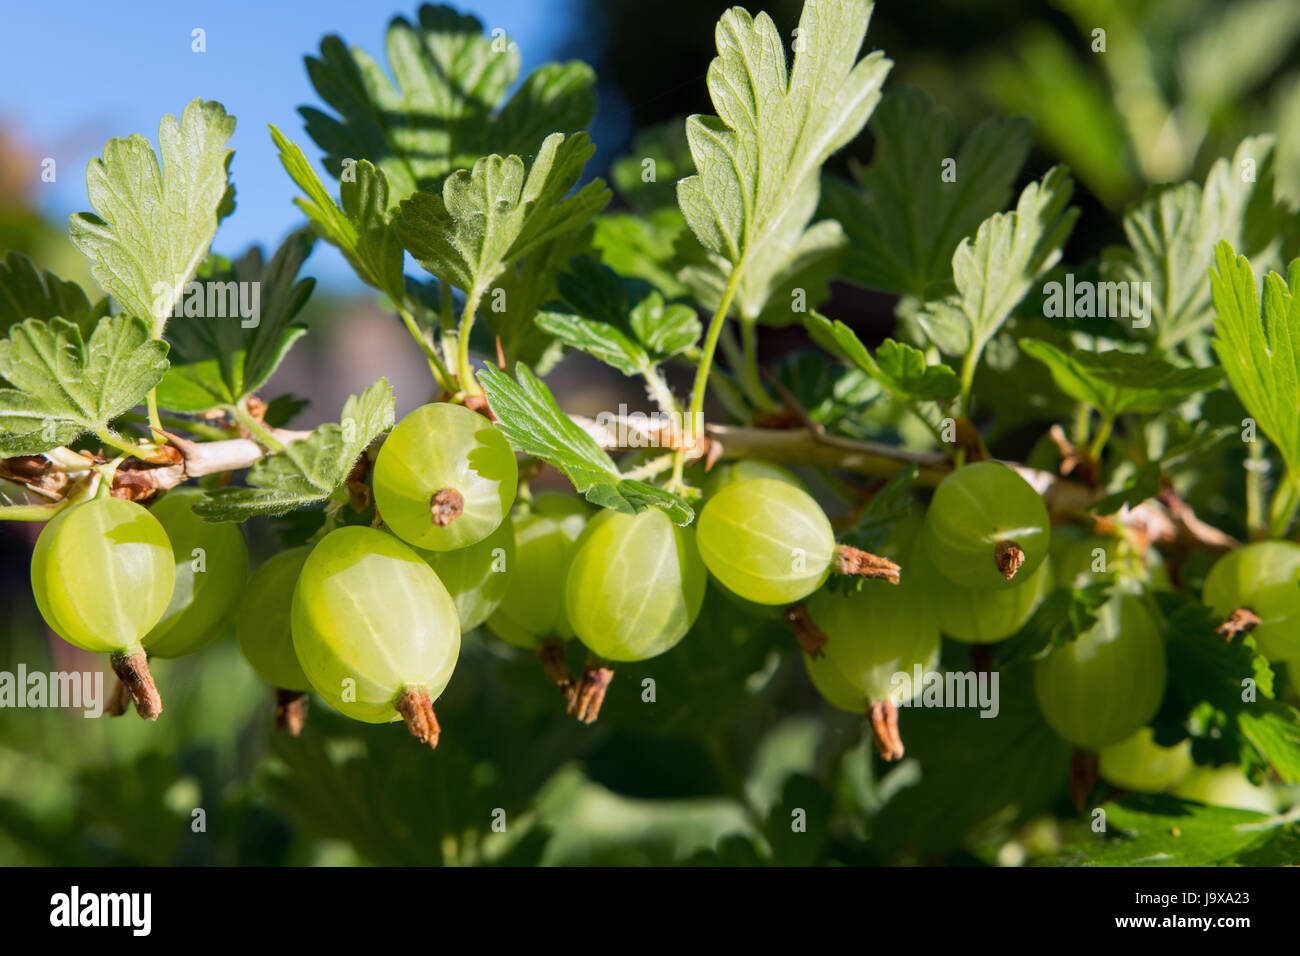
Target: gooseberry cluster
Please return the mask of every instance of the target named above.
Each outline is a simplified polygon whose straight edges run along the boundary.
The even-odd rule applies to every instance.
[[[905,754],[897,710],[922,692],[916,676],[937,671],[943,636],[977,650],[1019,634],[1052,591],[1106,581],[1111,589],[1084,632],[1037,655],[1032,685],[1044,719],[1066,742],[1098,756],[1101,778],[1123,789],[1152,792],[1214,786],[1196,774],[1186,741],[1172,749],[1156,745],[1149,726],[1164,697],[1166,669],[1162,624],[1150,592],[1168,579],[1153,550],[1143,554],[1125,536],[1084,535],[1052,525],[1042,498],[1012,467],[984,460],[957,468],[939,483],[924,517],[899,521],[878,556],[837,542],[831,522],[799,477],[773,462],[723,462],[705,476],[698,522],[681,527],[655,507],[633,514],[593,507],[571,493],[520,491],[515,451],[490,418],[462,405],[440,402],[418,408],[397,424],[372,456],[373,523],[324,528],[311,543],[275,554],[250,576],[248,551],[239,525],[204,521],[193,512],[198,489],[172,489],[149,507],[106,495],[65,508],[43,529],[32,562],[32,580],[39,608],[52,629],[79,648],[107,652],[120,682],[114,713],[131,703],[149,720],[162,710],[146,659],[187,655],[218,638],[232,621],[243,656],[276,693],[276,724],[298,734],[308,691],[351,718],[372,723],[404,720],[414,735],[435,747],[441,730],[432,706],[452,678],[464,633],[482,626],[502,641],[537,654],[543,671],[582,722],[595,721],[616,664],[644,661],[670,651],[693,628],[710,579],[743,611],[783,615],[798,640],[811,684],[835,707],[867,717],[880,755],[891,761]],[[1226,554],[1208,574],[1204,595],[1230,635],[1247,630],[1275,660],[1300,657],[1300,546],[1262,541]],[[568,670],[565,642],[576,637],[589,655],[580,677]],[[828,585],[832,574],[861,578],[856,585]]]

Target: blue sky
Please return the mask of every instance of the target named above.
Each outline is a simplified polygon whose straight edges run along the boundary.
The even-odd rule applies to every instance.
[[[235,254],[253,242],[272,246],[303,218],[291,201],[295,190],[278,161],[266,127],[271,122],[297,140],[311,158],[320,154],[303,130],[296,106],[319,103],[308,81],[302,57],[317,50],[322,35],[336,32],[350,45],[364,48],[382,62],[384,28],[395,14],[413,18],[417,5],[413,0],[367,3],[360,0],[170,0],[27,2],[5,0],[0,18],[0,119],[38,157],[53,157],[57,163],[57,181],[33,186],[39,208],[57,221],[86,208],[84,168],[109,137],[143,133],[156,145],[158,122],[164,113],[178,114],[194,96],[219,100],[237,117],[232,175],[237,191],[237,209],[218,232],[216,251]],[[478,16],[488,30],[502,26],[520,46],[524,73],[553,56],[568,36],[572,20],[569,0],[462,0],[454,5]],[[334,289],[358,287],[335,250],[318,248],[306,270]],[[191,52],[193,29],[206,30],[206,53]]]

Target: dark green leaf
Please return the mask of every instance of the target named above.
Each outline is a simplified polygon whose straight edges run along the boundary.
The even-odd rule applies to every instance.
[[[478,19],[445,6],[421,5],[415,24],[399,16],[388,25],[386,55],[396,85],[378,63],[360,49],[350,49],[333,34],[322,39],[319,57],[306,58],[307,72],[319,96],[338,113],[338,118],[311,107],[300,108],[308,133],[326,154],[326,166],[337,177],[349,159],[368,158],[386,174],[392,190],[388,203],[393,206],[419,189],[439,192],[446,177],[457,169],[467,169],[486,154],[532,155],[551,132],[573,133],[587,126],[595,111],[594,72],[581,61],[545,64],[529,75],[507,102],[506,95],[519,76],[520,56],[517,45],[498,30],[488,37]]]
[[[207,305],[200,306],[200,314],[177,316],[169,325],[168,338],[172,345],[171,366],[157,393],[161,407],[184,412],[197,412],[218,406],[236,404],[262,387],[306,328],[291,324],[310,296],[316,280],[296,278],[313,245],[312,234],[304,229],[289,236],[269,262],[263,263],[261,248],[253,247],[240,260],[199,271],[200,295],[214,289],[239,288],[226,302],[238,301],[244,289],[258,289],[256,324],[239,314],[207,314]]]

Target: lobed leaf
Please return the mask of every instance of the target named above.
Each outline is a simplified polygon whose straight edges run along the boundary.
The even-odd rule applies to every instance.
[[[1078,209],[1067,209],[1072,187],[1066,168],[1058,166],[1023,190],[1014,212],[997,212],[980,225],[974,237],[963,238],[952,258],[956,294],[927,307],[920,323],[929,333],[932,322],[940,332],[931,339],[946,352],[980,350],[996,334],[1038,278],[1051,269],[1061,256],[1061,248],[1077,217]]]
[[[74,323],[60,317],[47,320],[29,319],[10,328],[8,337],[0,342],[0,375],[14,387],[0,389],[0,457],[37,454],[74,441],[84,433],[110,434],[110,422],[141,402],[167,371],[168,344],[150,337],[148,326],[130,315],[101,318],[88,340]]]
[[[307,215],[322,238],[339,248],[360,279],[396,301],[401,301],[405,291],[402,247],[395,233],[389,207],[389,188],[384,172],[363,159],[352,166],[352,176],[340,184],[341,205],[331,197],[300,148],[284,136],[278,128],[270,126],[272,138],[280,152],[280,159],[290,176],[306,195],[295,199],[295,203]]]
[[[1216,388],[1223,380],[1222,370],[1215,368],[1180,367],[1153,355],[1121,351],[1089,352],[1077,350],[1069,353],[1045,341],[1026,338],[1018,343],[1025,353],[1046,365],[1058,387],[1073,399],[1091,406],[1109,417],[1131,412],[1154,413],[1173,407],[1195,394]]]
[[[12,326],[28,318],[43,319],[61,317],[76,324],[84,336],[91,335],[99,320],[109,313],[109,301],[106,297],[92,305],[85,293],[77,283],[63,280],[48,272],[40,272],[29,258],[16,251],[11,251],[0,264],[0,334],[6,334]]]
[[[1020,118],[988,118],[976,126],[958,149],[955,117],[918,89],[904,88],[886,94],[872,117],[871,126],[876,147],[870,165],[854,171],[854,184],[830,175],[824,181],[823,211],[843,224],[849,240],[844,269],[847,279],[869,288],[913,295],[923,300],[942,297],[952,291],[952,256],[961,238],[973,234],[981,222],[1005,206],[1031,143],[1029,122]],[[947,160],[952,160],[951,176],[947,176]]]
[[[233,188],[228,181],[228,168],[234,152],[226,146],[236,122],[219,103],[195,99],[186,106],[179,121],[168,113],[160,123],[157,155],[146,138],[136,133],[126,139],[109,139],[100,158],[90,160],[87,167],[87,192],[94,213],[77,213],[70,218],[71,240],[91,262],[94,278],[129,314],[147,321],[152,337],[160,337],[177,300],[206,255],[221,217],[233,209]]]
[[[697,172],[677,183],[678,201],[686,220],[704,250],[714,256],[704,268],[731,277],[738,314],[756,322],[775,292],[840,249],[843,242],[841,227],[829,222],[807,229],[818,205],[820,168],[827,158],[857,135],[880,99],[880,88],[892,64],[878,51],[857,60],[874,6],[869,0],[822,0],[805,5],[799,23],[794,64],[787,73],[784,40],[766,13],[753,17],[739,6],[724,12],[716,28],[717,55],[708,70],[708,87],[717,116],[691,116],[687,121],[687,137]]]
[[[531,155],[550,133],[573,133],[588,126],[595,112],[594,71],[582,61],[546,64],[531,73],[507,101],[505,96],[518,78],[520,57],[517,45],[499,31],[485,37],[481,21],[442,5],[421,5],[414,23],[398,16],[389,23],[385,49],[395,84],[376,61],[360,49],[349,50],[339,36],[324,37],[318,57],[306,57],[307,71],[315,90],[338,116],[310,107],[299,108],[309,135],[325,153],[325,166],[337,177],[349,159],[369,158],[385,175],[392,190],[386,200],[390,209],[419,190],[438,192],[451,172],[470,167],[486,154]]]
[[[580,229],[608,202],[610,195],[602,180],[594,180],[569,197],[594,149],[584,132],[568,137],[558,133],[547,137],[528,170],[520,156],[491,155],[478,160],[471,170],[458,170],[446,179],[440,193],[419,192],[402,202],[396,225],[398,239],[425,269],[437,277],[471,294],[483,294],[501,275],[507,266],[559,237]]]
[[[1292,263],[1287,282],[1274,272],[1265,277],[1262,308],[1250,262],[1243,256],[1236,256],[1230,243],[1222,242],[1216,248],[1216,270],[1209,274],[1216,316],[1213,346],[1236,395],[1267,436],[1273,441],[1291,473],[1300,473],[1300,302],[1292,291],[1300,287],[1300,259]]]

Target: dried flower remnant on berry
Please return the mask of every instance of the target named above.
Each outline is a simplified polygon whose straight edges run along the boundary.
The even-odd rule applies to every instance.
[[[446,488],[438,491],[432,496],[430,508],[433,523],[439,527],[447,527],[452,521],[463,513],[464,507],[464,499],[460,492],[451,488]]]

